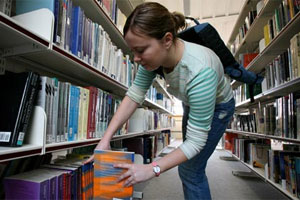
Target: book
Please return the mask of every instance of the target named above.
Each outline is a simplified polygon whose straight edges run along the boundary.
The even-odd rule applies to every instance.
[[[11,16],[12,2],[12,0],[4,0],[0,1],[0,12],[1,12],[9,16]]]
[[[22,173],[7,177],[4,180],[5,193],[6,199],[57,199],[58,195],[59,186],[60,186],[62,172],[51,173],[48,171],[41,169],[34,170]]]
[[[31,117],[34,102],[37,96],[38,91],[38,87],[39,75],[35,73],[31,72],[17,73],[6,71],[4,75],[0,75],[0,88],[2,93],[5,94],[6,98],[1,98],[0,103],[1,116],[0,119],[0,146],[22,146],[24,138],[26,134],[28,127],[29,121]]]
[[[94,153],[94,199],[101,199],[124,198],[128,198],[132,196],[133,192],[133,186],[123,187],[125,180],[119,181],[121,182],[116,182],[120,175],[126,172],[126,169],[118,168],[114,168],[113,165],[117,163],[134,163],[134,153],[132,152],[113,151],[105,150],[95,150]]]

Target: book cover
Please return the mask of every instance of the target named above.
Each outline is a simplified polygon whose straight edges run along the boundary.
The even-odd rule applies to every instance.
[[[112,166],[117,163],[133,163],[134,159],[134,152],[129,152],[102,150],[95,150],[94,155],[94,199],[102,199],[123,198],[127,198],[132,196],[133,192],[133,186],[127,187],[123,187],[125,179],[120,182],[116,182],[119,176],[125,172],[126,172],[126,169],[116,168]]]

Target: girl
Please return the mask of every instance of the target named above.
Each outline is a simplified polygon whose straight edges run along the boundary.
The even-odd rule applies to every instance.
[[[119,108],[112,119],[103,137],[95,149],[110,149],[110,141],[113,135],[124,122],[128,120],[137,107],[144,101],[145,95],[156,75],[155,70],[162,69],[165,79],[169,86],[167,89],[169,93],[181,100],[185,106],[185,118],[187,123],[183,123],[184,141],[177,149],[155,162],[148,164],[141,165],[133,164],[119,164],[114,167],[124,168],[129,169],[118,180],[126,179],[125,186],[132,185],[152,178],[178,165],[179,173],[183,186],[185,199],[211,199],[211,197],[205,170],[208,158],[210,157],[223,134],[233,114],[235,105],[229,79],[228,77],[224,75],[223,67],[217,55],[211,50],[202,46],[184,41],[176,37],[178,31],[185,27],[185,19],[183,15],[178,13],[171,13],[164,7],[157,3],[148,2],[137,6],[128,18],[124,28],[124,38],[134,54],[134,61],[140,64],[136,77],[132,86],[130,87]]]

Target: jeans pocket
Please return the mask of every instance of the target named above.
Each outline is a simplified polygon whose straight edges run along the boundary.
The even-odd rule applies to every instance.
[[[227,118],[225,117],[229,114],[228,113],[227,111],[222,111],[218,114],[218,118],[221,120],[225,118]]]

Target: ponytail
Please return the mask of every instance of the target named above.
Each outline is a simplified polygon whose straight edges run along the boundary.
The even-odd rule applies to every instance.
[[[175,12],[171,13],[173,19],[175,23],[175,27],[176,33],[186,28],[186,24],[184,15],[178,12]]]
[[[123,29],[124,37],[129,30],[135,33],[140,34],[144,34],[159,40],[168,32],[172,33],[174,40],[176,39],[178,31],[186,27],[185,18],[181,13],[176,12],[170,13],[167,8],[158,3],[152,2],[147,2],[137,6],[127,19],[125,25]]]

